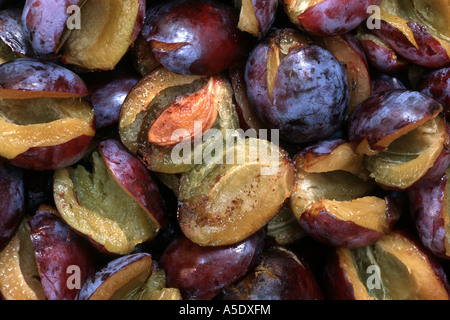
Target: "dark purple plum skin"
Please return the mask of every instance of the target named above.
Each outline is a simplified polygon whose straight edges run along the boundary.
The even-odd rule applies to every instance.
[[[267,247],[262,254],[261,261],[259,265],[241,281],[224,289],[221,298],[224,300],[324,300],[323,292],[309,266],[303,259],[291,251],[275,245],[272,245]]]
[[[208,300],[213,298],[218,295],[223,288],[231,284],[243,276],[248,272],[256,265],[264,246],[264,238],[265,232],[259,231],[248,238],[236,244],[225,246],[213,247],[201,246],[192,242],[185,236],[181,235],[172,241],[163,252],[160,261],[161,267],[165,270],[167,279],[167,286],[179,288],[184,300]]]
[[[67,19],[70,17],[71,13],[67,13],[67,8],[72,5],[79,5],[84,1],[80,0],[53,0],[49,1],[35,0],[27,0],[23,8],[22,21],[25,32],[30,40],[37,55],[44,57],[49,56],[55,56],[60,39],[66,26]]]
[[[350,97],[346,70],[330,52],[316,45],[303,46],[293,50],[281,61],[276,75],[273,93],[273,104],[269,97],[267,87],[267,44],[263,42],[253,50],[248,60],[245,71],[245,78],[247,86],[248,96],[250,102],[265,125],[271,128],[280,130],[280,137],[294,143],[305,143],[322,140],[330,137],[339,129],[344,120]]]
[[[410,64],[405,59],[397,55],[391,48],[387,48],[379,45],[371,40],[360,40],[361,45],[370,64],[374,68],[382,72],[389,74],[394,74],[399,71],[404,69]]]
[[[31,232],[30,237],[34,247],[34,251],[45,294],[48,300],[73,300],[78,293],[79,288],[70,288],[67,286],[69,278],[74,272],[68,272],[70,266],[78,266],[81,286],[95,271],[95,267],[94,252],[92,246],[83,238],[71,230],[69,226],[65,223],[53,213],[39,208],[36,214],[28,221]]]
[[[429,72],[420,80],[418,85],[417,90],[431,97],[443,105],[444,109],[442,114],[448,119],[450,119],[450,67],[447,67]]]
[[[430,117],[441,109],[441,105],[433,99],[419,92],[401,89],[397,89],[384,92],[374,95],[367,99],[356,108],[349,119],[349,138],[351,142],[361,143],[365,138],[371,147],[387,136],[401,129],[410,124],[416,123],[427,117]],[[380,151],[384,151],[384,147],[379,147]]]
[[[31,92],[35,93],[39,92],[52,94],[57,93],[69,94],[75,97],[80,97],[87,96],[89,92],[85,83],[79,75],[66,68],[49,61],[43,61],[33,58],[20,58],[5,63],[0,66],[0,89],[16,90],[23,92]]]
[[[96,121],[96,128],[99,129],[118,123],[122,105],[126,97],[132,88],[140,79],[140,75],[135,72],[129,70],[115,69],[116,70],[97,73],[89,73],[83,78],[91,94],[86,98],[93,103],[92,104],[94,108]]]
[[[11,50],[14,53],[24,57],[30,57],[34,56],[34,52],[32,46],[24,32],[21,20],[21,15],[22,11],[19,9],[7,9],[0,11],[0,40],[4,42]]]
[[[118,183],[142,205],[154,218],[158,223],[160,229],[165,229],[167,225],[166,207],[164,201],[159,192],[158,186],[142,161],[128,150],[119,140],[110,139],[99,142],[99,149],[104,161],[111,173]]]
[[[371,76],[371,85],[372,95],[374,95],[388,91],[398,89],[406,89],[406,87],[402,81],[398,77],[380,72],[373,72]]]
[[[7,163],[2,163],[0,160],[0,199],[3,199],[0,203],[0,251],[3,250],[15,233],[22,220],[25,210],[25,193],[23,171],[20,169]]]
[[[259,32],[259,39],[264,38],[268,33],[270,28],[273,24],[276,17],[277,9],[278,9],[279,1],[277,0],[252,0],[252,4],[254,9],[256,18],[258,22]]]
[[[450,57],[439,41],[427,31],[427,28],[414,21],[407,22],[407,25],[410,27],[418,46],[418,49],[412,44],[402,32],[385,21],[381,20],[381,27],[373,29],[372,32],[396,52],[407,60],[420,66],[431,68],[439,68],[444,67],[450,63]]]
[[[106,281],[117,273],[135,263],[143,259],[151,259],[151,255],[148,253],[133,253],[124,256],[116,257],[111,260],[104,266],[100,269],[95,271],[95,273],[90,275],[83,284],[81,288],[76,295],[75,300],[88,300],[97,289]]]
[[[446,187],[448,180],[446,172],[442,177],[412,190],[408,191],[409,204],[412,217],[414,223],[419,237],[422,243],[428,250],[439,258],[450,259],[446,252],[445,243],[448,236],[445,229],[444,215],[447,214],[445,207]]]
[[[326,0],[309,8],[297,17],[298,21],[294,22],[297,24],[305,31],[316,36],[329,36],[343,34],[354,29],[370,16],[366,9],[371,5],[379,5],[383,0]]]
[[[235,8],[214,0],[176,0],[163,5],[147,18],[141,34],[151,46],[157,60],[170,71],[180,74],[211,75],[225,70],[245,58],[248,52],[249,35],[237,29],[239,14]],[[168,44],[169,48],[159,48]]]

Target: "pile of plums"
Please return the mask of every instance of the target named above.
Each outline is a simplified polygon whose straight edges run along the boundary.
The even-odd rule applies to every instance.
[[[444,300],[450,299],[450,186],[450,23],[449,0],[181,0],[159,1],[131,0],[2,0],[0,6],[0,295],[3,300]]]

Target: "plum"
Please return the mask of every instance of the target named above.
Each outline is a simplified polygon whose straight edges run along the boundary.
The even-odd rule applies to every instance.
[[[238,243],[230,245],[217,247],[205,247],[194,243],[186,237],[182,235],[172,240],[163,253],[160,260],[161,267],[165,270],[167,278],[167,286],[179,288],[184,299],[189,300],[208,300],[217,296],[223,288],[231,284],[252,270],[257,264],[264,246],[265,232],[261,230],[248,238]]]
[[[0,11],[0,64],[19,57],[32,57],[35,55],[32,46],[24,32],[21,20],[21,9],[6,9]]]
[[[243,31],[250,33],[256,38],[261,39],[265,37],[269,31],[270,28],[273,24],[276,17],[279,1],[275,0],[234,0],[235,4],[240,10],[240,14],[238,28]]]
[[[23,170],[9,164],[0,161],[0,197],[2,201],[0,205],[0,212],[1,216],[0,223],[0,251],[3,250],[15,233],[21,222],[25,212],[25,187]]]
[[[58,214],[54,208],[45,205],[41,205],[33,217],[29,219],[28,223],[30,227],[30,237],[33,244],[36,260],[41,278],[41,282],[46,296],[48,300],[73,300],[76,296],[81,286],[95,271],[95,265],[94,252],[92,247],[87,241],[77,234],[72,232],[71,228],[58,217]],[[71,276],[74,270],[70,269],[74,266],[78,267],[76,268],[78,278],[69,286]]]
[[[297,35],[294,31],[284,29],[273,32],[267,41],[262,42],[252,51],[246,65],[245,76],[249,101],[266,127],[279,130],[280,137],[289,142],[306,144],[310,142],[325,139],[331,136],[339,129],[343,122],[349,105],[350,96],[348,79],[346,69],[329,51],[316,45],[308,45],[308,39],[301,35]]]
[[[306,232],[315,239],[327,245],[341,247],[363,247],[374,243],[390,232],[401,216],[401,210],[399,204],[390,197],[386,196],[383,198],[375,195],[375,182],[369,178],[369,173],[364,166],[363,156],[355,153],[350,143],[341,139],[322,141],[312,145],[302,150],[295,158],[296,178],[290,201],[290,206],[299,223]]]
[[[441,114],[443,107],[435,100],[419,92],[402,89],[396,89],[377,94],[360,104],[349,119],[349,139],[355,144],[356,152],[366,155],[364,161],[366,167],[379,185],[386,189],[399,190],[410,189],[440,177],[447,168],[450,162],[450,155],[448,150],[449,136],[448,126]]]
[[[72,13],[68,10],[70,6],[82,7],[87,0],[51,0],[47,1],[35,0],[27,0],[23,8],[22,19],[24,30],[31,43],[34,50],[39,57],[55,57],[60,48],[63,43],[63,37],[67,21]]]
[[[450,57],[449,53],[450,49],[448,21],[450,17],[450,8],[447,0],[440,0],[432,1],[424,0],[408,1],[394,0],[392,1],[383,1],[380,6],[381,12],[380,27],[372,29],[371,31],[398,54],[407,60],[418,65],[430,68],[438,68],[446,66],[450,63]]]
[[[232,7],[215,0],[175,0],[162,5],[151,14],[147,16],[142,32],[145,39],[150,45],[157,60],[166,68],[172,72],[185,75],[190,74],[208,76],[225,70],[247,56],[249,42],[248,40],[249,34],[243,32],[238,29],[239,12]]]
[[[387,235],[371,246],[356,249],[336,248],[330,253],[325,265],[325,284],[327,297],[332,300],[448,300],[450,291],[447,278],[438,260],[427,251],[413,235],[397,230]]]
[[[368,11],[368,7],[372,5],[379,5],[383,0],[324,0],[320,1],[302,0],[283,0],[284,10],[292,22],[304,31],[317,36],[329,36],[343,34],[352,30],[359,26],[365,20],[371,15]]]
[[[426,95],[431,97],[443,105],[443,115],[448,119],[450,119],[450,67],[442,68],[437,70],[429,71],[421,78],[417,86],[417,90],[421,92]]]
[[[269,245],[262,253],[261,261],[253,271],[249,273],[240,281],[230,286],[226,287],[220,297],[222,300],[324,300],[323,292],[309,266],[303,259],[292,251],[281,246]]]

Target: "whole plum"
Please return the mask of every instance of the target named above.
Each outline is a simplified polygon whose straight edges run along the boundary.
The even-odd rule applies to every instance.
[[[262,42],[252,52],[247,62],[245,73],[249,101],[265,125],[273,129],[279,129],[281,138],[294,143],[307,143],[328,138],[338,131],[345,118],[349,102],[349,90],[346,69],[329,51],[316,45],[296,45],[290,49],[286,56],[282,53],[275,60],[279,59],[279,63],[271,63],[273,56],[279,54],[266,42]]]

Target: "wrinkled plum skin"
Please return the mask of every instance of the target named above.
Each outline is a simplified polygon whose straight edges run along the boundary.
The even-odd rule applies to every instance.
[[[179,288],[184,299],[189,300],[199,300],[210,299],[218,295],[223,288],[229,285],[241,277],[254,268],[263,249],[265,232],[259,231],[248,238],[236,244],[218,247],[206,247],[198,245],[192,242],[186,236],[180,236],[173,240],[164,251],[160,259],[160,265],[165,270],[167,278],[167,286]]]
[[[34,54],[31,44],[28,39],[23,30],[21,19],[21,9],[10,9],[8,10],[2,10],[0,13],[0,38],[13,52],[22,56],[33,56]]]
[[[176,0],[155,10],[145,22],[142,34],[146,41],[150,44],[155,55],[162,65],[172,72],[182,74],[211,75],[225,70],[246,57],[249,40],[249,35],[237,29],[239,14],[235,9],[216,1],[202,0],[198,1],[186,0]]]
[[[23,172],[22,170],[7,163],[0,163],[0,200],[1,198],[0,207],[0,251],[2,251],[14,234],[22,219],[25,209],[25,196]]]
[[[294,143],[305,143],[325,139],[333,135],[340,127],[344,120],[350,97],[346,70],[330,52],[315,45],[301,47],[291,51],[281,62],[275,80],[275,84],[273,92],[273,105],[268,95],[267,82],[263,79],[267,79],[266,63],[267,49],[266,45],[262,43],[252,52],[247,63],[245,73],[249,100],[261,119],[268,127],[280,129],[281,138]]]
[[[443,114],[449,121],[450,117],[450,67],[446,67],[448,68],[444,68],[430,72],[423,77],[419,83],[417,90],[421,92],[426,95],[431,97],[443,105]]]
[[[277,10],[278,9],[279,1],[277,0],[262,0],[260,1],[256,0],[252,0],[252,2],[255,12],[256,17],[258,21],[259,31],[259,39],[261,39],[267,34],[275,19]]]

